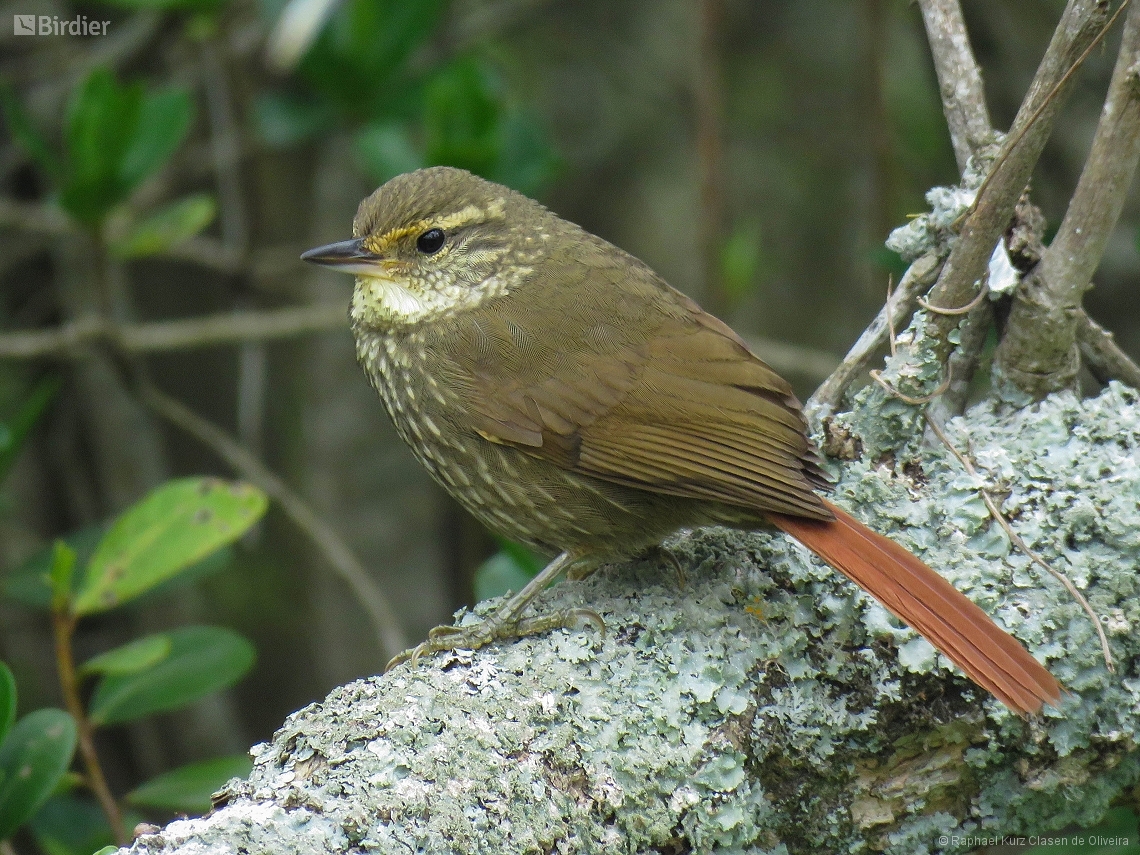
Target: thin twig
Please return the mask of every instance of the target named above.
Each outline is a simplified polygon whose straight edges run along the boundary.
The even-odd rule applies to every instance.
[[[95,746],[93,725],[84,707],[80,693],[79,680],[75,665],[72,643],[76,622],[76,617],[64,609],[52,608],[52,623],[57,667],[61,690],[67,710],[75,722],[78,736],[78,748],[84,764],[86,783],[98,802],[110,826],[115,842],[121,847],[129,843],[124,829],[122,813],[107,783]]]
[[[1036,564],[1056,578],[1080,605],[1090,619],[1097,633],[1107,669],[1111,672],[1115,672],[1114,662],[1107,638],[1100,619],[1087,600],[1066,575],[1055,569],[1042,559],[1019,535],[1005,517],[988,491],[983,487],[979,487],[979,492],[991,516],[1003,529],[1014,544]],[[970,476],[981,481],[980,477],[968,457],[957,450],[937,422],[927,412],[926,420],[929,427],[939,438],[943,444],[958,460]]]
[[[868,373],[871,378],[892,396],[897,398],[908,404],[916,406],[923,406],[932,402],[940,396],[949,388],[952,378],[949,371],[944,379],[935,390],[928,394],[920,397],[910,396],[900,391],[884,378],[879,370],[873,370]]]
[[[720,29],[724,15],[723,0],[699,0],[698,59],[695,72],[696,134],[697,159],[700,177],[699,235],[705,296],[709,310],[716,314],[722,314],[729,309],[720,262],[726,222],[722,172],[724,159],[723,94]]]
[[[893,278],[893,274],[888,275],[886,300],[884,306],[887,316],[887,327],[889,338],[890,352],[893,357],[897,352],[897,347],[892,304],[892,299],[894,287]]]
[[[407,648],[407,641],[387,597],[342,538],[295,492],[246,449],[215,424],[203,418],[175,399],[162,392],[148,382],[142,380],[137,387],[140,399],[158,415],[196,438],[211,449],[239,474],[259,487],[275,500],[291,521],[310,539],[336,572],[352,590],[369,617],[384,660]]]
[[[1120,15],[1129,6],[1130,0],[1125,0],[1118,9],[1100,29],[1090,43],[1053,86],[1025,123],[1012,133],[1004,145],[996,161],[978,189],[973,205],[962,214],[960,220],[968,217],[985,191],[991,179],[1003,165],[1016,147],[1057,97],[1064,86],[1079,69],[1095,47],[1101,42]]]
[[[793,375],[805,377],[817,381],[827,377],[835,370],[839,363],[838,358],[833,354],[821,350],[788,343],[765,337],[744,335],[744,339],[749,348],[761,359],[781,375]]]
[[[137,353],[188,349],[299,336],[348,328],[344,306],[329,304],[317,305],[211,315],[184,320],[118,325],[93,316],[84,317],[49,330],[0,333],[0,358],[25,359],[47,357],[66,359],[84,359],[84,346],[105,341],[126,352]]]
[[[967,314],[977,307],[988,294],[989,292],[987,287],[983,286],[975,297],[970,302],[963,306],[956,308],[945,308],[933,305],[922,297],[917,298],[918,305],[930,312],[942,315],[955,316],[959,316]]]
[[[0,197],[0,227],[14,228],[24,232],[52,237],[65,237],[81,234],[82,230],[59,209],[49,205],[26,203]],[[247,260],[232,251],[224,243],[213,238],[199,235],[188,239],[157,253],[156,257],[189,262],[228,275],[240,273],[248,268]]]
[[[979,192],[929,298],[936,305],[951,306],[965,304],[977,294],[977,283],[984,275],[996,243],[1009,224],[1034,167],[1051,132],[1056,115],[1068,87],[1058,85],[1062,79],[1070,79],[1074,57],[1080,57],[1101,28],[1100,23],[1105,16],[1103,0],[1069,0],[1065,10],[999,157]],[[931,321],[935,352],[943,361],[953,346],[947,337],[957,322],[956,318],[933,315]]]

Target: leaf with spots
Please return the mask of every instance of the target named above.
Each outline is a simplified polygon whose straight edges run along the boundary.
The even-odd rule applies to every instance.
[[[97,684],[89,706],[89,714],[93,724],[104,725],[133,720],[158,712],[180,708],[205,696],[235,683],[252,667],[255,657],[253,645],[245,638],[228,629],[208,626],[188,626],[167,633],[170,643],[169,653],[150,667],[129,673],[105,675]]]
[[[76,745],[76,726],[70,715],[60,709],[48,708],[32,712],[19,721],[0,745],[0,840],[5,839],[33,815],[53,791],[69,766]]]
[[[136,597],[176,575],[210,553],[237,539],[264,514],[269,501],[261,491],[250,485],[211,478],[187,478],[166,482],[118,518],[96,548],[74,601],[73,614],[84,615],[104,611]]]

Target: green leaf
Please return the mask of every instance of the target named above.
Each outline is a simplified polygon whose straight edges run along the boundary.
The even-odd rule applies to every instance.
[[[255,652],[251,643],[233,631],[219,627],[196,626],[177,629],[169,633],[171,648],[168,656],[150,668],[130,674],[104,676],[97,685],[89,706],[89,714],[94,724],[103,725],[128,721],[158,712],[179,708],[236,682],[251,668],[255,658]]]
[[[407,109],[413,105],[405,97],[415,88],[410,86],[406,69],[408,59],[416,49],[425,43],[438,24],[443,5],[442,0],[421,0],[412,4],[404,0],[348,0],[341,4],[317,40],[298,66],[299,75],[344,117],[366,121],[398,112],[397,106]]]
[[[56,540],[53,545],[52,554],[52,562],[49,574],[49,584],[51,591],[51,607],[53,612],[66,613],[69,609],[73,587],[74,571],[77,559],[77,553],[62,540]]]
[[[251,485],[211,478],[185,478],[169,482],[157,489],[118,518],[96,549],[74,601],[73,610],[78,616],[106,610],[133,598],[175,575],[220,547],[237,539],[264,514],[268,503],[265,494]]]
[[[534,115],[522,109],[508,109],[502,123],[500,147],[495,165],[491,171],[491,178],[527,195],[536,195],[558,170],[561,164],[553,149],[547,132]]]
[[[407,126],[399,123],[383,122],[367,126],[356,133],[353,139],[354,150],[363,167],[373,181],[383,183],[399,174],[416,170],[425,165],[423,157],[412,140]]]
[[[2,588],[6,595],[23,604],[48,610],[51,600],[50,575],[55,547],[54,543],[36,552],[21,565],[5,577]],[[61,540],[77,553],[79,566],[86,564],[106,530],[105,526],[98,525],[84,528],[66,535]]]
[[[32,712],[19,721],[0,745],[0,839],[5,839],[32,816],[50,795],[69,766],[76,745],[76,727],[72,717],[62,710],[49,708]]]
[[[114,853],[118,852],[119,847],[113,844],[108,844],[95,851],[92,855],[111,855]]]
[[[762,254],[761,229],[758,221],[750,220],[737,224],[720,247],[720,273],[726,293],[735,303],[749,295],[761,271],[764,261]]]
[[[211,223],[216,216],[217,204],[210,194],[200,193],[185,197],[169,204],[136,223],[122,239],[116,241],[111,248],[114,255],[121,259],[139,258],[161,253],[195,235]]]
[[[4,423],[0,423],[0,481],[4,478],[14,463],[28,435],[39,420],[60,388],[61,382],[58,377],[50,377],[39,382],[15,414]]]
[[[32,120],[9,84],[3,82],[0,86],[0,103],[7,127],[12,137],[53,181],[59,182],[62,172],[62,165],[56,152],[51,149],[36,128]]]
[[[489,70],[475,58],[462,58],[439,70],[426,85],[424,96],[424,124],[426,157],[429,163],[454,165],[484,176],[492,171],[498,159],[502,143],[502,113],[497,84]]]
[[[547,564],[527,547],[506,537],[495,536],[496,541],[502,551],[506,553],[515,561],[532,577],[536,576]]]
[[[193,105],[188,91],[180,88],[170,88],[145,95],[140,105],[137,122],[120,166],[120,175],[128,193],[165,163],[180,146],[188,132],[193,115]]]
[[[114,838],[105,816],[97,804],[91,797],[74,793],[61,794],[57,792],[51,796],[29,822],[29,829],[39,848],[47,855],[90,855],[97,852],[105,852],[107,847],[114,842]],[[124,827],[131,829],[144,819],[136,810],[124,812]],[[110,846],[112,851],[117,851],[115,846]]]
[[[64,208],[81,223],[94,226],[172,155],[186,135],[192,116],[192,104],[188,92],[176,87],[148,93],[140,83],[119,85],[109,70],[96,68],[73,97],[66,124],[66,166],[60,201]]]
[[[136,806],[183,813],[204,813],[212,809],[211,796],[220,789],[233,777],[246,778],[252,770],[252,762],[245,754],[211,759],[186,765],[160,775],[141,785],[126,796],[127,801]]]
[[[66,175],[61,194],[61,204],[76,220],[89,225],[97,224],[110,209],[126,196],[127,188],[122,185],[120,167],[137,123],[143,95],[141,85],[119,86],[110,71],[104,68],[95,68],[72,98],[66,124]]]
[[[15,721],[17,704],[17,689],[14,677],[11,671],[5,663],[0,662],[0,743],[2,743],[5,736],[10,730]]]
[[[153,666],[167,657],[171,652],[172,644],[170,636],[164,632],[143,637],[94,657],[83,664],[79,673],[83,676],[94,674],[115,675],[131,674]]]

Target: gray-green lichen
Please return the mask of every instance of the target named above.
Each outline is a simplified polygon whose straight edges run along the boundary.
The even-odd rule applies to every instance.
[[[542,608],[589,606],[605,616],[609,631],[560,631],[471,653],[445,655],[354,683],[290,717],[271,743],[254,747],[255,770],[247,782],[231,782],[223,805],[207,818],[177,822],[134,843],[135,853],[244,853],[861,852],[921,853],[954,850],[953,835],[1043,834],[1074,822],[1090,824],[1140,779],[1140,402],[1135,391],[1114,384],[1091,400],[1061,394],[1020,412],[983,404],[947,427],[951,440],[975,459],[982,480],[969,477],[943,448],[898,438],[922,435],[916,411],[871,389],[861,393],[854,409],[831,424],[863,452],[837,469],[836,501],[925,557],[1045,661],[1069,691],[1062,708],[1023,722],[951,669],[926,643],[798,545],[779,535],[708,530],[680,537],[670,547],[685,570],[684,580],[661,558],[605,568],[583,582],[559,584],[542,599]],[[1016,551],[989,518],[977,491],[984,486],[998,496],[1020,536],[1081,589],[1102,618],[1119,669],[1107,672],[1091,622],[1058,583]]]

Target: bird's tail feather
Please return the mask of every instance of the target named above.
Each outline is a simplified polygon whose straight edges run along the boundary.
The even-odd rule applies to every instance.
[[[873,531],[831,503],[826,503],[836,518],[830,522],[769,513],[771,522],[806,546],[870,594],[898,618],[912,627],[972,678],[1018,714],[1037,713],[1045,702],[1056,706],[1061,696],[1061,687],[1055,679],[1018,641],[1003,630],[980,608],[910,552],[889,539]]]

